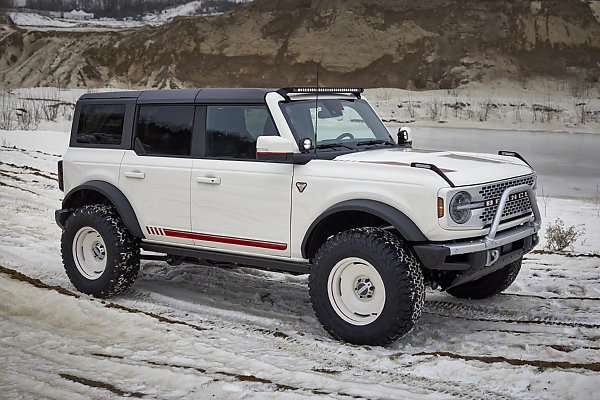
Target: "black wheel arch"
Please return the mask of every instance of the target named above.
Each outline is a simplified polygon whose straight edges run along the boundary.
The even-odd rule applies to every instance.
[[[361,213],[373,217],[394,227],[406,242],[424,242],[428,240],[412,220],[399,210],[387,204],[374,200],[360,199],[344,201],[330,207],[315,219],[307,231],[303,239],[301,246],[302,258],[311,259],[320,245],[313,245],[314,240],[320,238],[319,232],[323,230],[324,223],[337,215],[342,215],[349,212]],[[345,230],[350,228],[344,227],[340,230]],[[361,226],[352,226],[352,229]],[[317,240],[318,243],[325,240]]]
[[[78,186],[69,191],[65,196],[62,203],[62,209],[56,211],[55,216],[57,224],[62,228],[70,214],[76,209],[89,204],[101,204],[110,203],[115,207],[127,229],[134,237],[144,239],[145,237],[141,228],[134,210],[127,198],[118,188],[108,182],[97,180],[93,180]]]

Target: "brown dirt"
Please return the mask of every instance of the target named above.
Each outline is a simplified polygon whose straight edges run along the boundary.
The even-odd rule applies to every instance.
[[[216,87],[315,85],[316,67],[320,63],[320,84],[427,89],[456,87],[461,83],[505,78],[522,79],[537,76],[557,78],[582,75],[592,82],[600,79],[600,22],[593,10],[597,3],[588,4],[579,0],[516,0],[508,2],[492,0],[329,0],[256,0],[227,14],[217,16],[178,18],[164,26],[114,30],[104,29],[73,30],[17,27],[5,18],[0,18],[0,78],[7,88],[46,85],[65,87],[112,85],[131,88]]]

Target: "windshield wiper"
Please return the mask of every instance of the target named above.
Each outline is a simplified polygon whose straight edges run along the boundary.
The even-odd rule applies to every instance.
[[[356,146],[369,145],[383,144],[387,145],[396,146],[396,144],[392,142],[384,140],[376,139],[377,140],[372,140],[364,141],[356,143]]]
[[[352,150],[356,150],[352,147],[350,147],[346,145],[338,143],[332,143],[328,144],[322,144],[316,145],[316,148],[319,149],[327,149],[331,148],[340,147]]]

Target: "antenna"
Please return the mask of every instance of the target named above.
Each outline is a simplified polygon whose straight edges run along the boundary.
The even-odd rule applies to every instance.
[[[318,121],[318,104],[319,82],[319,69],[320,63],[321,62],[317,63],[316,83],[317,91],[316,89],[315,106],[315,122],[314,143],[314,153],[316,154],[317,147],[317,143]]]

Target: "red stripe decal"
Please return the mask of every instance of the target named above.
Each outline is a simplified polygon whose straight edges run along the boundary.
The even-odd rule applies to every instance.
[[[164,229],[164,234],[169,237],[173,237],[189,239],[212,242],[245,246],[276,250],[282,251],[287,249],[287,244],[282,243],[262,241],[240,238],[221,236],[192,232],[188,232],[166,229]]]
[[[398,166],[406,166],[410,167],[412,165],[408,163],[397,162],[393,161],[361,161],[359,162],[365,163],[380,164]],[[456,172],[455,170],[440,168],[441,172],[447,173]]]
[[[356,162],[365,163],[378,164],[387,165],[398,166],[409,167],[412,165],[408,163],[407,163],[392,161],[364,161],[344,160],[340,160],[338,161],[351,162]],[[449,173],[456,172],[456,170],[455,170],[440,168],[441,171],[445,173]]]
[[[150,227],[146,226],[147,231],[149,234],[153,234],[152,233],[150,229]]]
[[[406,166],[410,167],[412,165],[408,163],[407,163],[391,161],[360,161],[358,162],[364,163],[381,164],[385,165],[400,166]]]

